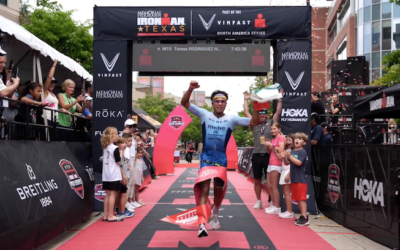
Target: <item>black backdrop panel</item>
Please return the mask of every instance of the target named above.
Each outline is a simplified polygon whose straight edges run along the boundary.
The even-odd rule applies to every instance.
[[[399,241],[398,230],[398,199],[395,193],[398,185],[397,170],[400,166],[400,146],[369,146],[341,145],[339,146],[320,146],[312,148],[312,164],[314,172],[314,183],[319,209],[327,216],[345,227],[364,235],[377,242],[391,248],[397,246]]]
[[[86,152],[91,150],[91,143],[34,142],[0,141],[0,184],[1,188],[0,197],[0,249],[31,249],[36,248],[53,238],[65,230],[71,228],[89,217],[93,209],[94,198],[94,184],[93,171],[89,156]]]
[[[94,71],[93,76],[94,80],[93,93],[93,131],[94,135],[93,142],[93,163],[95,172],[102,173],[102,164],[99,159],[103,152],[101,148],[100,139],[103,132],[109,125],[115,127],[121,132],[124,127],[124,122],[132,112],[131,104],[132,96],[132,76],[131,66],[132,46],[126,41],[95,41],[93,55]]]
[[[161,40],[182,39],[263,39],[311,39],[311,6],[259,7],[95,7],[94,9],[94,39],[133,39],[131,40],[156,38]]]
[[[133,71],[160,72],[166,71],[207,72],[266,72],[270,70],[270,44],[268,40],[266,43],[252,44],[175,44],[171,45],[167,44],[133,44]]]

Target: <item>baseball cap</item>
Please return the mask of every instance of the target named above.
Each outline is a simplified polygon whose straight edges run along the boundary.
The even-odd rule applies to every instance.
[[[58,83],[58,82],[53,76],[51,82],[54,83]],[[45,77],[43,80],[43,84],[45,82],[48,77]]]
[[[320,98],[320,96],[319,92],[315,91],[311,93],[313,94],[311,95],[318,96],[316,97]]]
[[[127,119],[124,124],[124,126],[135,125],[136,125],[136,122],[132,119]]]
[[[319,125],[323,128],[325,128],[329,129],[329,126],[327,122],[323,122]]]
[[[89,101],[93,100],[93,98],[89,96],[86,96],[85,100],[88,101]]]

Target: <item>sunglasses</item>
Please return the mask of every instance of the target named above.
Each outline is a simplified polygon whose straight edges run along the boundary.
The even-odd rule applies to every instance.
[[[259,114],[268,114],[268,112],[264,110],[263,111],[259,111]]]
[[[212,102],[214,103],[221,104],[225,104],[228,102],[225,100],[216,100],[214,101]]]
[[[129,128],[134,128],[138,125],[128,125]]]

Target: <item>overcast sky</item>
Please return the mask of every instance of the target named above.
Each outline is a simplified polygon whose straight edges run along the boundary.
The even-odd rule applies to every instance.
[[[306,5],[306,0],[208,0],[194,1],[190,2],[186,0],[171,0],[167,1],[161,0],[149,0],[145,1],[131,0],[115,0],[111,1],[107,0],[58,0],[66,10],[76,10],[72,17],[77,21],[83,22],[88,19],[93,19],[93,9],[94,5],[101,6],[290,6],[297,6]],[[191,80],[197,80],[201,86],[200,90],[206,91],[206,95],[210,95],[215,89],[219,89],[227,91],[230,96],[226,113],[235,114],[243,109],[243,92],[246,91],[253,82],[255,77],[166,77],[165,82],[165,92],[175,94],[173,95],[182,96],[183,91],[187,89]],[[311,6],[318,7],[330,6],[333,1],[319,0],[311,0]],[[36,0],[30,0],[31,5],[35,5]]]

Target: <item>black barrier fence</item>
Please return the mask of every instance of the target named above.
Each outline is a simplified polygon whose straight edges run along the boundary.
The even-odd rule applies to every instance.
[[[248,174],[252,178],[254,178],[252,167],[252,161],[251,163],[253,148],[238,148],[238,167],[239,171]],[[318,212],[315,199],[315,194],[311,175],[308,175],[307,182],[308,186],[307,195],[307,209],[310,214],[317,214]],[[280,184],[278,188],[281,195],[280,198],[280,203],[282,211],[286,211],[286,206],[282,188]],[[297,202],[293,201],[293,210],[295,213],[299,213],[299,209],[297,205]],[[264,183],[261,185],[265,185]],[[265,177],[262,178],[265,179]]]
[[[399,243],[398,210],[399,205],[396,194],[398,185],[398,175],[397,170],[400,166],[400,147],[391,145],[379,146],[337,145],[339,146],[316,146],[312,148],[312,159],[313,181],[319,209],[327,216],[345,227],[364,235],[373,240],[389,247],[397,247]]]
[[[79,115],[71,114],[69,116],[72,125],[68,127],[58,125],[58,116],[67,114],[56,109],[52,109],[47,107],[41,107],[36,105],[32,105],[19,101],[7,98],[0,98],[0,139],[9,140],[24,140],[47,141],[89,142],[91,142],[91,120]],[[47,124],[46,126],[44,114],[46,113]]]
[[[91,157],[91,143],[61,142],[0,141],[0,184],[1,188],[0,201],[0,249],[34,249],[47,242],[61,233],[89,218],[93,210],[94,196],[94,181]]]

